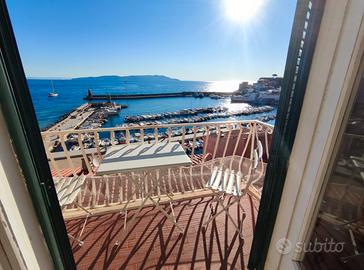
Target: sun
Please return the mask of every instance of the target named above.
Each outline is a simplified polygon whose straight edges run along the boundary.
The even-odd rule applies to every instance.
[[[236,23],[244,24],[252,20],[257,14],[261,8],[263,4],[264,0],[224,0],[224,5],[226,17],[233,22]]]

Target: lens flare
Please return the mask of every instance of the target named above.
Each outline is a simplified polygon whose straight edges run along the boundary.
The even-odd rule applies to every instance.
[[[263,1],[265,0],[224,0],[224,5],[226,17],[233,22],[243,24],[248,22],[252,20],[257,14],[262,7],[263,5]]]

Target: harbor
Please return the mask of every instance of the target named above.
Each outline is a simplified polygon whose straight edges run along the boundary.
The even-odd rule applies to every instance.
[[[204,122],[220,118],[226,118],[246,115],[250,115],[260,113],[271,112],[274,108],[270,106],[262,106],[258,107],[250,106],[246,106],[245,108],[235,111],[229,111],[228,107],[217,106],[219,107],[214,107],[200,108],[180,110],[180,111],[157,114],[134,116],[126,116],[124,122],[129,123],[143,125],[173,124],[182,123],[191,123]],[[262,119],[266,119],[273,120],[272,116],[267,118],[263,118],[258,120],[265,121]]]
[[[209,149],[211,143],[216,139],[214,133],[227,135],[232,129],[231,138],[238,136],[236,125],[226,124],[240,121],[245,122],[242,126],[243,130],[247,129],[249,121],[257,121],[262,125],[274,125],[275,117],[277,109],[275,105],[280,93],[280,86],[276,85],[277,79],[271,80],[262,80],[252,85],[245,83],[241,83],[237,90],[221,92],[209,90],[205,91],[196,84],[195,91],[187,91],[186,87],[184,91],[168,92],[167,87],[160,90],[151,90],[149,94],[143,86],[144,93],[137,90],[130,90],[133,86],[130,82],[128,90],[121,91],[112,85],[108,90],[107,85],[95,89],[95,95],[89,87],[85,98],[84,94],[86,87],[82,83],[82,87],[70,82],[61,82],[70,88],[56,86],[61,85],[58,81],[52,93],[57,93],[57,96],[42,97],[49,106],[58,106],[67,105],[70,101],[78,107],[66,112],[46,126],[43,140],[47,152],[51,154],[61,170],[69,170],[71,161],[74,165],[74,170],[90,171],[87,164],[91,164],[95,158],[105,155],[108,148],[113,146],[122,147],[126,144],[137,143],[153,144],[160,143],[166,143],[172,140],[180,143],[186,153],[194,161],[204,157],[204,147]],[[222,153],[223,149],[216,149],[217,153]],[[243,133],[241,137],[246,138],[247,134]],[[69,100],[70,92],[73,98]],[[156,84],[156,88],[161,87]]]
[[[199,91],[163,92],[140,93],[135,92],[118,94],[112,91],[108,94],[103,94],[98,90],[95,95],[89,87],[86,95],[82,99],[88,101],[65,114],[57,121],[43,130],[47,132],[72,130],[76,132],[82,130],[78,135],[69,132],[64,138],[52,135],[48,139],[49,143],[46,147],[52,152],[60,152],[65,146],[74,156],[81,150],[79,143],[81,141],[85,149],[91,153],[95,152],[98,147],[102,148],[117,144],[123,144],[127,142],[150,142],[158,140],[162,141],[171,137],[177,139],[182,136],[181,130],[168,131],[163,128],[157,128],[157,134],[153,126],[193,124],[203,122],[244,120],[253,119],[274,125],[276,110],[275,106],[280,94],[280,82],[275,78],[262,78],[252,85],[246,82],[240,83],[238,90],[221,92],[211,91]],[[198,154],[204,142],[200,140],[206,130],[198,130],[194,133],[187,125],[184,136],[184,147],[187,152],[192,151],[188,145],[195,135],[197,140],[193,148]],[[112,139],[109,134],[100,132],[100,138],[95,138],[92,132],[87,134],[86,130],[104,129],[108,128],[127,129],[131,132],[116,131]],[[47,102],[51,102],[64,98],[62,92],[56,97],[51,97]],[[126,100],[121,104],[119,100]],[[138,130],[143,130],[142,135]],[[77,94],[82,93],[78,90]],[[60,156],[56,158],[65,158]]]

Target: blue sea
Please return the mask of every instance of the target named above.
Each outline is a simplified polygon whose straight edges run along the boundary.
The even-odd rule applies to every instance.
[[[238,89],[239,81],[222,81],[212,82],[190,81],[183,81],[172,79],[166,77],[140,76],[133,76],[123,77],[109,76],[107,77],[96,77],[60,80],[52,80],[55,90],[59,93],[58,97],[49,98],[48,94],[52,89],[51,80],[39,79],[28,79],[28,84],[32,98],[40,128],[46,127],[52,124],[62,116],[84,103],[83,97],[87,94],[87,90],[91,89],[94,94],[133,94],[196,91],[229,92]],[[128,105],[128,108],[122,110],[120,114],[109,119],[104,127],[110,127],[119,125],[124,123],[124,117],[131,115],[152,114],[166,112],[171,112],[183,109],[214,106],[225,106],[232,110],[238,110],[248,104],[231,104],[229,99],[212,99],[207,97],[203,98],[185,97],[181,98],[156,98],[150,99],[118,100],[114,102]],[[226,118],[220,120],[249,119],[254,119],[258,114],[230,119]],[[267,114],[276,114],[275,110]],[[274,120],[268,123],[274,124]],[[215,122],[220,119],[214,119]]]

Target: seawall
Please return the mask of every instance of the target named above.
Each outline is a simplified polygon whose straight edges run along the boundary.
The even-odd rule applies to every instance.
[[[207,97],[214,95],[223,96],[230,96],[234,93],[232,92],[198,92],[194,91],[196,92],[182,92],[170,93],[148,94],[132,94],[114,95],[116,94],[110,95],[104,94],[96,95],[92,94],[92,95],[89,94],[82,99],[86,100],[107,100],[112,99],[110,100],[127,99],[139,99],[160,98],[181,97],[194,97],[198,98]]]

